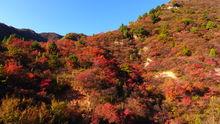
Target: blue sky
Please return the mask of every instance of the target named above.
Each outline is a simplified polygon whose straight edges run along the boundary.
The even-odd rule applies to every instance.
[[[19,28],[29,28],[34,30],[39,33],[42,32],[55,32],[63,35],[70,32],[83,33],[90,35],[111,30],[117,29],[122,23],[127,24],[131,21],[135,21],[138,16],[161,4],[168,2],[168,0],[1,0],[0,3],[1,4],[0,11],[0,22]]]

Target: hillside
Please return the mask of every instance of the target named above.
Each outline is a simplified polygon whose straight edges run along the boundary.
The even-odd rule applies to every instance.
[[[0,123],[7,124],[7,123],[60,124],[143,124],[220,124],[220,0],[207,1],[201,0],[173,0],[168,3],[157,7],[141,15],[137,20],[126,25],[121,25],[118,30],[98,34],[91,36],[87,36],[83,34],[70,33],[62,38],[56,34],[41,34],[35,35],[54,40],[46,42],[34,42],[32,41],[28,42],[13,36],[0,42],[0,104]],[[46,41],[43,39],[33,39],[39,41]],[[2,31],[0,35],[8,32]]]

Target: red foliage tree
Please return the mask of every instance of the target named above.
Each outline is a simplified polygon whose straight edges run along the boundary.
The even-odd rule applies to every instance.
[[[110,61],[106,59],[103,55],[99,55],[101,56],[94,57],[93,60],[93,64],[96,66],[100,67],[104,67],[108,65],[109,63],[110,65]]]
[[[101,69],[99,68],[91,68],[93,69],[88,69],[80,73],[76,76],[76,80],[80,81],[85,87],[97,87],[101,88],[103,86],[110,86],[116,84],[116,80],[117,80],[115,72],[108,68]]]
[[[37,77],[37,75],[33,73],[30,72],[26,74],[28,78],[29,79],[33,79]]]
[[[40,87],[43,88],[47,88],[51,83],[52,82],[51,79],[45,79],[40,82]]]
[[[82,50],[77,51],[77,53],[76,53],[78,57],[80,60],[81,61],[92,61],[93,58],[99,55],[103,55],[104,54],[104,50],[100,49],[101,48],[91,46],[87,46],[87,47],[80,49]]]
[[[51,79],[44,79],[40,82],[39,87],[40,85],[40,91],[39,89],[38,95],[45,96],[47,93],[47,88],[51,85],[52,81]]]
[[[92,120],[92,124],[97,124],[101,122],[99,121],[105,121],[109,123],[117,123],[117,124],[121,122],[120,117],[115,106],[109,103],[106,103],[102,105],[98,105],[95,109]]]
[[[41,57],[37,59],[37,61],[38,63],[43,64],[47,62],[48,60],[48,58],[46,57]]]
[[[18,64],[15,60],[8,60],[5,65],[4,68],[5,73],[10,75],[17,74],[22,70],[22,66]]]
[[[56,41],[57,46],[60,51],[60,54],[64,56],[68,56],[69,54],[74,53],[75,49],[76,49],[75,46],[75,42],[74,42],[71,40],[65,39],[60,40]]]
[[[22,48],[29,48],[30,47],[32,42],[30,42],[24,41],[18,38],[13,38],[9,41],[9,45],[11,45],[15,47]]]

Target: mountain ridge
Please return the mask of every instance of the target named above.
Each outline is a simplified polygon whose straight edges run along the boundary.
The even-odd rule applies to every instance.
[[[13,34],[14,34],[25,39],[26,40],[34,40],[42,42],[52,40],[57,40],[62,38],[63,36],[53,32],[48,32],[36,33],[34,30],[30,29],[19,29],[12,26],[9,26],[3,23],[0,23],[0,40],[2,40],[5,38],[3,37],[8,37]]]

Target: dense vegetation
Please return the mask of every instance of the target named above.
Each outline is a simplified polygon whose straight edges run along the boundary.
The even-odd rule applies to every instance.
[[[86,37],[71,33],[59,40],[44,42],[30,41],[26,41],[14,35],[3,39],[0,44],[0,123],[6,124],[10,123],[39,124],[60,124],[67,123],[74,124],[78,123],[107,124],[150,124],[157,123],[162,124],[193,123],[216,124],[220,123],[220,28],[218,8],[216,4],[218,0],[207,1],[201,0],[194,0],[187,2],[175,1],[165,4],[154,9],[140,17],[136,22],[132,22],[128,25],[122,25],[118,30]]]

